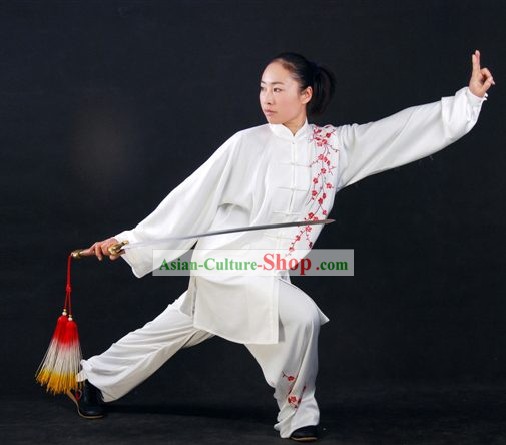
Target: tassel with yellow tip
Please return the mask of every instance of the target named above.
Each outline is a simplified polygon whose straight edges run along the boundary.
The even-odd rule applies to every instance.
[[[71,303],[71,293],[70,276],[71,260],[76,256],[72,253],[68,256],[67,267],[67,275],[66,294],[64,306],[61,316],[57,320],[56,327],[45,355],[36,372],[35,378],[38,383],[46,387],[46,391],[54,395],[59,394],[63,394],[70,390],[77,390],[82,388],[83,383],[77,381],[76,376],[79,371],[80,363],[82,356],[77,326],[72,316]]]

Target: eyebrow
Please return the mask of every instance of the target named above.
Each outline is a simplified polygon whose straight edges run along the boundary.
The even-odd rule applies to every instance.
[[[281,82],[277,81],[279,82],[270,82],[270,84],[274,85],[275,84],[280,84],[285,85],[283,84],[285,83]],[[261,83],[267,83],[269,82],[266,82],[262,80]]]

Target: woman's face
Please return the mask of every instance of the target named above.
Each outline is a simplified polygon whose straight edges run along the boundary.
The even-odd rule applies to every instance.
[[[263,111],[269,123],[278,124],[282,124],[299,123],[304,121],[306,117],[306,105],[311,98],[313,88],[309,87],[302,92],[299,91],[300,85],[292,76],[291,72],[284,68],[282,64],[278,62],[273,62],[266,67],[263,73],[261,81],[260,102]]]

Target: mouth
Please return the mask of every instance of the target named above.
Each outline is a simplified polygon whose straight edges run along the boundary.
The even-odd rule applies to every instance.
[[[269,116],[275,114],[276,112],[272,110],[267,109],[263,111],[265,112],[264,113]]]

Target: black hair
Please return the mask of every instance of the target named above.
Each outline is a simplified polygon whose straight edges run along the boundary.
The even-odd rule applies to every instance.
[[[336,79],[332,71],[326,67],[309,60],[300,54],[292,52],[284,52],[279,54],[270,60],[269,64],[273,62],[280,62],[284,68],[290,71],[299,84],[301,92],[309,86],[313,88],[313,95],[308,104],[307,111],[309,115],[320,115],[325,111],[331,101],[335,91]]]

